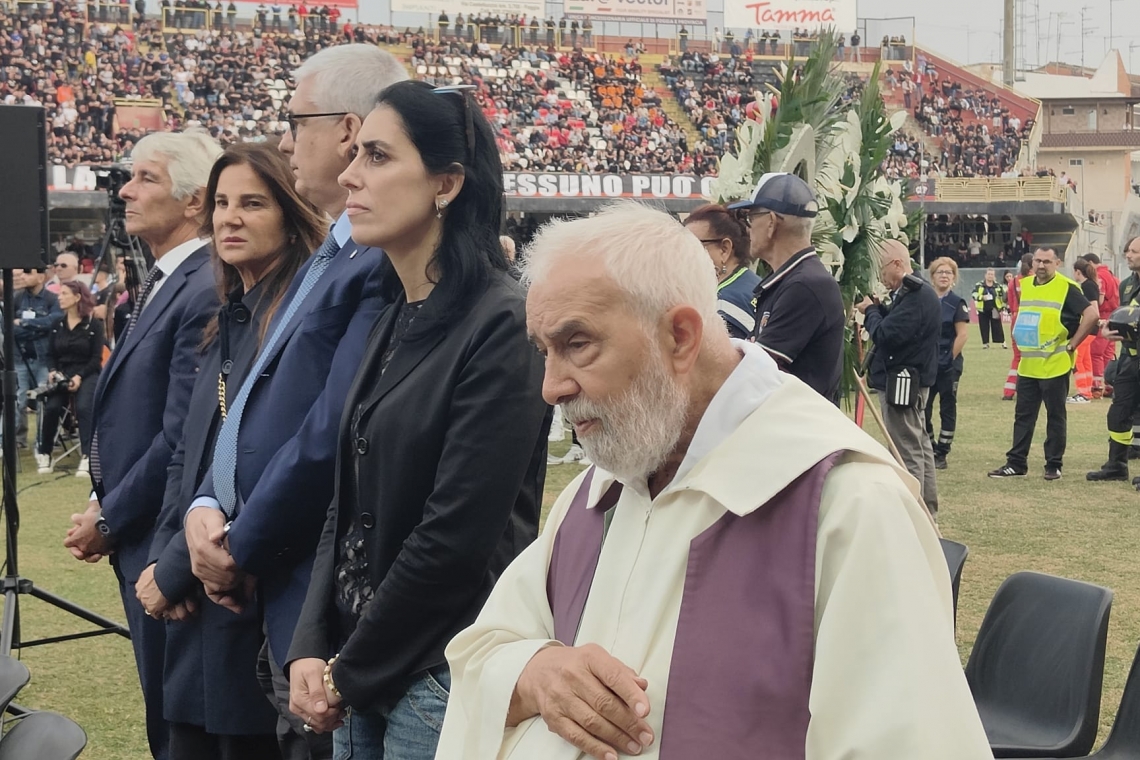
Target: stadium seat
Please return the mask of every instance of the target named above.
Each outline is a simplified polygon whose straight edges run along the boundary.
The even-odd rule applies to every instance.
[[[1008,577],[997,590],[980,628],[965,673],[995,758],[1018,758],[1083,757],[1091,750],[1097,734],[1108,623],[1113,591],[1092,584],[1031,572],[1021,572]]]
[[[1102,747],[1089,758],[1099,760],[1135,760],[1140,757],[1140,650],[1138,650],[1129,673],[1116,717],[1107,739]]]
[[[963,544],[946,539],[941,537],[940,541],[947,564],[951,580],[952,588],[953,607],[956,621],[960,583],[963,567],[969,553],[968,547]]]
[[[421,77],[427,75],[427,65],[421,64],[416,67],[416,74]]]
[[[20,661],[8,656],[0,656],[0,712],[4,711],[19,692],[30,681],[30,674],[27,667]]]
[[[35,712],[20,718],[0,741],[0,760],[75,760],[87,745],[87,736],[80,726],[64,716],[50,712]]]

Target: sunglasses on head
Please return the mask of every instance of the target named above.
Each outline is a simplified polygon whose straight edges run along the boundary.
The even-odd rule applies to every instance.
[[[467,84],[463,85],[440,86],[433,88],[432,92],[436,94],[453,94],[458,96],[462,101],[464,109],[466,145],[469,163],[473,163],[475,154],[475,140],[474,121],[468,93],[477,89],[475,85]]]

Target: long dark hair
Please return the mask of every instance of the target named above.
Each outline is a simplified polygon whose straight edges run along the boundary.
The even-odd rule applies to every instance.
[[[463,170],[464,180],[461,190],[444,212],[440,242],[428,265],[428,275],[435,284],[431,299],[442,305],[434,320],[417,317],[405,339],[418,337],[448,322],[467,307],[485,288],[490,270],[508,271],[509,266],[498,239],[503,215],[502,165],[492,130],[481,111],[464,90],[440,91],[425,82],[404,81],[389,86],[378,96],[377,105],[391,108],[400,119],[405,133],[416,148],[427,171],[435,176]],[[389,260],[381,262],[384,295],[394,302],[404,290]]]
[[[270,322],[296,272],[323,240],[328,226],[314,206],[299,196],[295,187],[295,179],[287,160],[276,148],[262,143],[238,143],[228,147],[215,163],[211,171],[205,193],[205,220],[201,233],[203,237],[213,237],[213,216],[216,206],[215,196],[222,171],[231,166],[248,166],[269,189],[283,216],[286,238],[285,248],[278,252],[279,263],[260,284],[259,305],[269,298],[260,329],[259,342],[263,340]],[[220,301],[224,303],[229,293],[242,284],[238,269],[224,261],[217,253],[215,243],[211,252]],[[206,349],[218,334],[218,316],[214,315],[204,329],[200,348]]]
[[[78,299],[77,306],[78,315],[82,318],[86,318],[91,315],[96,304],[95,300],[86,284],[82,282],[74,280],[60,283],[61,288],[67,287]]]

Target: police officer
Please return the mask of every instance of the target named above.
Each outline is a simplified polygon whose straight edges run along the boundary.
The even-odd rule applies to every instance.
[[[994,268],[988,268],[985,273],[984,280],[976,284],[973,294],[978,317],[983,349],[988,349],[992,331],[993,342],[1001,344],[1003,348],[1008,348],[1005,338],[1001,320],[1001,316],[1006,304],[1006,289],[1004,285],[996,280]]]
[[[950,257],[940,257],[929,266],[930,280],[941,303],[941,316],[938,357],[938,373],[926,407],[926,432],[932,443],[935,469],[945,469],[955,433],[957,420],[956,399],[958,385],[964,365],[962,351],[967,340],[968,326],[970,319],[967,301],[952,290],[958,276],[958,266]],[[939,397],[940,415],[940,429],[938,439],[934,438],[932,415],[935,397]]]
[[[811,236],[818,205],[811,188],[796,175],[784,173],[768,173],[761,177],[751,198],[727,207],[741,212],[749,229],[751,257],[765,262],[771,273],[755,287],[756,323],[752,338],[775,359],[782,369],[797,377],[825,397],[837,403],[842,367],[845,315],[838,283],[811,246]]]
[[[1117,364],[1117,372],[1113,384],[1112,402],[1107,414],[1109,442],[1109,460],[1098,470],[1087,473],[1086,478],[1090,481],[1127,481],[1129,476],[1128,463],[1128,453],[1133,441],[1133,417],[1140,409],[1140,359],[1135,335],[1124,335],[1108,326],[1113,321],[1111,317],[1102,327],[1101,336],[1107,339],[1120,342],[1120,360]],[[1140,237],[1134,237],[1129,243],[1125,251],[1125,257],[1132,275],[1120,283],[1120,304],[1123,309],[1140,306]],[[1140,477],[1133,482],[1140,490]]]
[[[935,291],[923,280],[912,273],[910,253],[905,245],[895,240],[886,240],[880,253],[879,279],[891,293],[891,304],[889,308],[864,297],[855,307],[865,315],[865,327],[874,345],[870,369],[870,385],[877,390],[886,430],[899,452],[908,471],[921,484],[923,500],[931,513],[937,515],[938,504],[933,446],[925,430],[925,408],[938,373],[938,339],[941,321],[941,308]]]
[[[712,261],[718,281],[718,312],[724,320],[730,336],[739,339],[748,339],[755,327],[755,290],[761,279],[750,268],[749,241],[748,230],[735,213],[720,205],[708,204],[693,211],[685,221],[685,226],[701,243]]]

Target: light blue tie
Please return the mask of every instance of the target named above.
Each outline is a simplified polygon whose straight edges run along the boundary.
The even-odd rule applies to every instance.
[[[242,415],[253,386],[268,362],[278,341],[294,315],[330,264],[340,247],[331,233],[314,255],[312,264],[285,311],[278,320],[276,328],[264,345],[254,365],[250,370],[225,418],[216,440],[213,461],[213,484],[216,497],[228,520],[233,520],[237,510],[236,479],[236,463],[238,447],[238,436]]]

